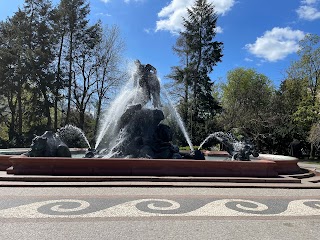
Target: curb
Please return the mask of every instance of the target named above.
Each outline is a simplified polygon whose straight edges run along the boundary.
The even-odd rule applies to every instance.
[[[0,181],[0,187],[64,187],[74,187],[78,188],[97,187],[129,187],[160,188],[261,188],[284,189],[320,189],[320,184],[298,184],[278,183],[274,184],[258,183],[216,183],[218,182],[212,183],[182,182],[129,182],[131,181],[123,182],[67,182],[69,183],[61,182],[20,182],[4,181]]]

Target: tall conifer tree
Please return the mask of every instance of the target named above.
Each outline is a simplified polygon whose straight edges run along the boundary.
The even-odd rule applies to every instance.
[[[213,82],[211,80],[209,74],[213,71],[213,67],[219,62],[221,62],[223,44],[222,42],[214,41],[216,34],[217,15],[214,10],[214,6],[206,0],[196,0],[193,6],[187,10],[189,15],[184,20],[185,31],[182,32],[182,35],[185,39],[188,50],[188,65],[185,70],[189,79],[187,82],[191,84],[191,88],[193,93],[193,99],[191,129],[191,134],[194,142],[199,142],[203,136],[199,136],[199,140],[194,138],[194,132],[205,132],[204,126],[206,123],[215,113],[220,108],[212,93]],[[194,124],[195,121],[198,124]]]

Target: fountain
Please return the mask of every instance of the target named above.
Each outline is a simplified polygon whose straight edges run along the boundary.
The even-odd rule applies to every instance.
[[[231,160],[250,161],[250,155],[251,155],[258,158],[259,154],[256,150],[253,144],[246,140],[239,141],[233,134],[229,133],[220,132],[216,132],[214,133],[209,135],[200,145],[198,149],[199,151],[202,147],[209,139],[214,138],[218,140],[222,145],[224,145],[231,158]]]
[[[22,156],[10,157],[12,167],[7,169],[7,174],[38,174],[61,175],[118,175],[125,176],[129,175],[140,176],[179,176],[210,177],[215,176],[276,177],[281,172],[291,173],[301,171],[297,164],[297,159],[288,158],[278,164],[277,159],[259,156],[252,144],[245,141],[239,141],[231,135],[220,132],[209,135],[197,150],[184,154],[180,152],[178,147],[172,144],[172,132],[169,126],[162,123],[165,117],[161,109],[163,104],[160,97],[161,88],[156,69],[150,64],[143,65],[137,60],[132,71],[132,76],[120,93],[111,104],[103,116],[96,140],[95,148],[91,148],[82,131],[73,126],[68,126],[58,131],[57,136],[51,133],[52,138],[56,139],[60,134],[60,139],[71,133],[83,138],[89,148],[84,158],[69,158],[68,155],[59,158],[47,154],[41,155],[34,154],[35,150],[31,148],[31,153]],[[214,137],[227,148],[226,156],[230,156],[233,161],[217,161],[205,160],[203,153],[200,151],[204,143]],[[192,151],[194,149],[180,116],[176,110],[165,92],[163,92],[168,101],[171,114],[176,120]],[[54,150],[64,145],[58,140],[59,144],[53,144]],[[283,162],[290,163],[291,167],[282,164]],[[253,161],[248,157],[253,154]],[[55,142],[50,140],[46,142]]]
[[[171,144],[172,138],[172,132],[169,126],[161,123],[165,118],[163,111],[161,109],[162,106],[160,96],[160,82],[157,76],[157,71],[152,65],[148,64],[144,65],[138,60],[136,60],[132,76],[125,87],[111,105],[109,109],[103,117],[103,123],[100,128],[95,147],[97,155],[106,158],[138,158],[161,159],[180,159],[184,157],[179,152],[178,147]],[[176,110],[165,92],[164,93],[168,101],[171,113],[177,121],[179,126],[191,148],[193,150],[191,142],[180,116]]]

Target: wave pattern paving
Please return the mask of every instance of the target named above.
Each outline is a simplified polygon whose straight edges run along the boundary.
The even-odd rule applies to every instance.
[[[103,218],[128,217],[171,217],[175,216],[180,217],[252,217],[256,216],[261,217],[283,217],[298,216],[302,217],[307,216],[320,216],[320,199],[267,199],[263,198],[259,199],[249,199],[237,198],[228,199],[196,198],[188,199],[178,198],[170,199],[162,198],[122,199],[118,198],[104,199],[105,198],[93,199],[65,199],[38,201],[24,200],[8,202],[0,199],[0,218]]]

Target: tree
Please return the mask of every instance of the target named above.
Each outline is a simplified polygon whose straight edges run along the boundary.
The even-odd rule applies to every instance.
[[[84,129],[84,120],[86,110],[89,103],[95,92],[95,84],[96,80],[95,78],[96,64],[95,57],[96,49],[98,45],[101,40],[101,32],[102,30],[100,24],[96,24],[86,29],[84,40],[80,46],[79,44],[75,51],[74,60],[75,65],[73,66],[75,76],[72,83],[73,97],[72,98],[79,113],[79,124],[78,126],[82,129]]]
[[[66,58],[68,62],[68,80],[67,101],[66,124],[68,124],[70,119],[71,106],[72,96],[72,84],[74,81],[74,72],[73,68],[74,64],[75,50],[78,46],[82,44],[86,36],[86,29],[88,28],[88,24],[89,20],[87,18],[90,11],[89,4],[84,0],[61,0],[59,8],[62,11],[61,15],[63,18],[61,21],[65,24],[67,33],[68,41],[68,54]]]
[[[27,48],[27,44],[25,30],[27,26],[26,14],[20,9],[14,15],[13,17],[7,19],[5,22],[1,22],[0,29],[0,55],[1,67],[0,82],[1,80],[0,91],[6,100],[10,117],[7,118],[8,133],[9,141],[15,141],[16,146],[20,146],[22,139],[23,111],[24,112],[22,103],[23,101],[23,90],[27,82],[27,55],[24,49]]]
[[[96,96],[97,100],[95,122],[95,126],[94,135],[96,135],[102,108],[104,103],[108,99],[107,93],[110,93],[113,89],[117,88],[125,77],[123,73],[119,67],[121,65],[122,57],[122,52],[124,49],[124,43],[120,35],[120,30],[116,25],[111,27],[105,27],[101,40],[98,45],[96,49],[95,55],[96,67],[95,72],[96,76],[95,81]]]
[[[243,135],[255,138],[265,133],[270,133],[269,122],[273,117],[270,109],[274,90],[270,80],[265,75],[258,73],[253,69],[237,68],[228,72],[226,84],[222,86],[223,91],[222,100],[223,112],[220,117],[221,126],[222,124],[227,132],[236,127]]]
[[[304,88],[304,92],[302,100],[299,104],[296,111],[293,116],[295,123],[299,125],[303,128],[306,133],[310,131],[311,127],[318,122],[319,118],[319,104],[318,93],[320,81],[320,36],[313,34],[307,34],[304,39],[299,42],[299,47],[298,55],[300,59],[292,63],[287,72],[289,78],[305,83],[307,87]],[[313,147],[311,144],[311,158],[314,154]]]
[[[178,94],[178,98],[181,98],[180,102],[179,107],[182,114],[182,118],[186,126],[189,126],[189,109],[190,103],[189,105],[190,86],[191,84],[188,71],[190,59],[189,54],[189,49],[186,43],[186,38],[181,34],[177,39],[176,44],[173,48],[174,54],[175,52],[180,59],[180,66],[176,66],[172,67],[171,72],[167,77],[174,80],[173,86],[168,87],[173,89],[171,95]]]
[[[99,106],[99,112],[111,89],[121,80],[122,73],[119,68],[120,56],[122,49],[122,44],[119,40],[119,30],[115,27],[108,30],[106,36],[102,39],[102,30],[100,22],[96,24],[89,24],[88,16],[90,9],[86,0],[61,0],[56,8],[52,8],[50,0],[25,0],[23,8],[19,9],[12,17],[0,22],[0,109],[1,131],[5,127],[0,137],[8,140],[15,146],[27,146],[34,133],[41,134],[46,130],[57,129],[60,118],[66,103],[67,107],[66,122],[73,122],[82,128],[89,127],[93,132],[95,120],[93,114],[96,101],[100,101]]]
[[[288,75],[292,78],[298,78],[307,80],[310,93],[312,97],[312,103],[315,104],[318,92],[320,81],[320,36],[313,34],[307,34],[299,43],[299,49],[297,53],[300,58],[299,60],[292,63],[288,70]]]
[[[273,140],[268,142],[274,143],[268,147],[271,152],[275,152],[279,154],[288,154],[288,146],[291,141],[295,138],[299,139],[303,141],[306,139],[305,131],[300,124],[298,124],[294,119],[294,115],[298,108],[307,92],[307,85],[305,81],[301,81],[298,79],[291,79],[287,78],[280,83],[280,88],[276,90],[271,102],[270,106],[269,120],[268,125],[270,130],[269,139],[271,136]]]
[[[52,20],[50,16],[52,9],[50,0],[25,0],[24,11],[26,13],[27,27],[25,31],[27,38],[27,42],[28,48],[26,48],[28,73],[27,75],[29,88],[31,92],[31,103],[33,111],[29,114],[28,113],[29,122],[37,123],[36,119],[42,119],[44,114],[47,120],[46,125],[47,130],[52,128],[52,119],[51,115],[52,99],[54,91],[53,87],[54,79],[54,72],[53,63],[55,59],[54,52],[55,40],[53,36]]]
[[[173,78],[180,82],[184,82],[185,90],[185,104],[189,101],[188,88],[190,86],[192,92],[191,121],[190,130],[193,142],[196,143],[200,143],[208,132],[209,130],[206,123],[214,116],[218,109],[220,109],[216,100],[213,96],[212,91],[213,83],[209,76],[216,64],[221,61],[222,55],[222,50],[223,42],[213,41],[216,34],[216,28],[217,16],[214,10],[214,6],[205,0],[196,0],[193,6],[187,10],[188,14],[187,18],[184,18],[184,24],[185,30],[181,33],[181,37],[177,43],[177,50],[184,62],[181,68],[176,67],[174,70]],[[187,119],[187,113],[184,113],[185,119]]]
[[[66,58],[65,48],[65,44],[67,35],[67,25],[66,20],[64,16],[65,9],[64,9],[62,4],[60,4],[55,8],[53,10],[51,16],[53,20],[53,32],[56,44],[55,48],[56,56],[56,62],[55,79],[53,84],[54,92],[54,124],[53,126],[54,130],[58,130],[58,104],[62,98],[62,94],[61,92],[64,88],[68,86],[67,78],[65,78],[66,74],[66,67],[63,60]]]

